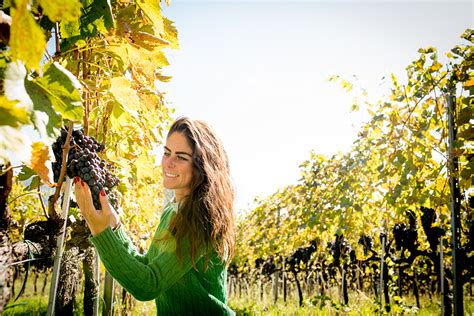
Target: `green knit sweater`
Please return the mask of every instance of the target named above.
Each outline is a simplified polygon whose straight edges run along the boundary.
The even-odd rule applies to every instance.
[[[204,270],[205,260],[202,254],[196,259],[195,269],[192,265],[189,242],[183,242],[182,248],[183,258],[179,260],[176,254],[176,242],[168,229],[170,220],[177,210],[177,203],[170,203],[165,206],[159,225],[147,253],[143,255],[139,253],[125,232],[121,227],[114,232],[110,227],[90,239],[95,246],[104,265],[111,275],[130,293],[138,300],[143,301],[155,299],[157,311],[157,315],[236,315],[226,304],[226,272],[225,265],[214,252],[209,260],[208,268]]]

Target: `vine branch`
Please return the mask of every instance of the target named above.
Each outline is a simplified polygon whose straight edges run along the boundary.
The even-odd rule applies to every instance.
[[[68,127],[68,131],[63,149],[62,162],[60,174],[57,184],[56,190],[54,194],[49,199],[48,212],[50,218],[56,219],[60,218],[59,212],[56,212],[55,205],[59,197],[61,190],[62,185],[64,181],[66,175],[67,163],[67,158],[70,147],[70,141],[73,129],[74,123],[70,122]]]

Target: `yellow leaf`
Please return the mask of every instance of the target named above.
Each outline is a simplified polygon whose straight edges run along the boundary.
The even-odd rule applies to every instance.
[[[470,79],[465,82],[464,81],[464,86],[465,88],[469,88],[474,86],[474,77],[471,77]]]
[[[151,51],[141,48],[137,48],[131,45],[127,45],[128,60],[137,67],[141,66],[140,63],[147,61],[153,64],[146,64],[147,67],[151,67],[153,72],[154,68],[168,66],[169,64],[164,54],[161,50],[156,50]]]
[[[146,179],[150,179],[159,178],[161,175],[161,170],[159,167],[155,166],[154,161],[155,157],[153,155],[149,154],[141,154],[134,162],[134,164],[137,168],[137,179],[141,181],[145,181]]]
[[[117,131],[123,129],[125,125],[126,126],[127,126],[132,122],[132,118],[130,114],[125,110],[121,103],[117,102],[114,102],[111,113],[110,118],[110,128]]]
[[[38,174],[42,181],[48,184],[51,184],[48,167],[46,166],[46,162],[49,161],[49,150],[47,146],[42,142],[32,142],[32,154],[30,162],[28,166],[32,169]]]
[[[148,1],[143,0],[139,0],[135,3],[141,8],[143,12],[148,18],[153,25],[153,26],[155,30],[159,34],[163,33],[164,29],[163,16],[162,18],[161,11],[160,2],[155,0],[154,1],[146,0]]]
[[[10,41],[9,41],[11,53],[13,61],[20,60],[29,67],[39,71],[40,65],[40,61],[44,53],[46,46],[46,42],[45,37],[41,29],[27,9],[29,2],[28,0],[19,0],[15,2],[15,10],[12,6],[12,20]]]
[[[167,41],[150,33],[144,32],[138,31],[140,32],[133,33],[132,36],[134,41],[138,44],[142,41],[145,45],[154,46],[158,45],[165,46],[169,45],[171,44]]]
[[[432,72],[439,70],[442,66],[440,63],[436,62],[430,67],[430,68]]]
[[[0,96],[0,125],[8,125],[14,127],[18,127],[22,125],[30,122],[29,115],[28,111],[23,107],[18,107],[17,105],[18,101],[14,101],[10,100],[5,96]]]
[[[141,107],[140,101],[134,89],[132,89],[129,80],[123,77],[115,77],[110,80],[111,84],[110,91],[118,102],[123,106],[125,110],[134,116],[137,116],[138,113],[136,111]]]
[[[166,18],[164,18],[164,34],[162,34],[164,39],[168,41],[170,44],[170,48],[178,49],[179,48],[178,37],[178,32],[172,21]]]
[[[77,20],[81,15],[81,4],[79,0],[57,0],[53,1],[49,0],[38,0],[39,5],[41,6],[45,13],[51,21],[55,22],[59,21],[64,22],[68,22]]]

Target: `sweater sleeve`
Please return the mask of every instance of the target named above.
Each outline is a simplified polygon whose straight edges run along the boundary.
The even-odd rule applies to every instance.
[[[145,263],[147,263],[147,257],[139,252],[134,244],[125,231],[122,224],[120,227],[114,231],[113,232],[126,249],[129,254],[133,256],[139,261]]]
[[[100,257],[104,265],[111,275],[130,293],[137,299],[142,301],[151,300],[157,297],[172,286],[178,281],[188,272],[192,269],[189,242],[183,242],[182,249],[182,260],[178,259],[176,253],[176,243],[173,237],[169,237],[166,241],[153,239],[151,247],[157,248],[148,257],[148,259],[143,261],[138,257],[133,254],[121,240],[117,234],[115,234],[110,227],[97,235],[90,238],[91,242],[96,246]]]

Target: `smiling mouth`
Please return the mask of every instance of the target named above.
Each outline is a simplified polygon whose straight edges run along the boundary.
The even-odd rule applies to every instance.
[[[165,172],[165,176],[173,178],[175,178],[179,176],[177,174],[173,174],[171,173]]]

